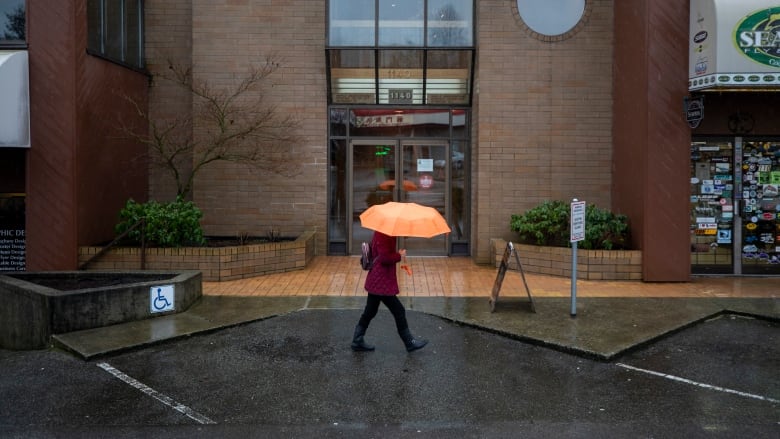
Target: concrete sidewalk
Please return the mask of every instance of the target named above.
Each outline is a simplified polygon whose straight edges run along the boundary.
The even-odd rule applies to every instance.
[[[399,270],[400,298],[410,313],[421,312],[451,321],[525,341],[608,361],[636,347],[721,313],[729,312],[775,320],[780,319],[777,295],[780,291],[780,279],[768,277],[696,277],[689,282],[667,283],[649,283],[634,281],[577,281],[576,317],[571,316],[571,280],[565,278],[527,274],[525,284],[519,272],[506,272],[493,313],[489,303],[497,272],[494,267],[474,264],[470,258],[408,258],[415,274],[408,276]],[[310,309],[361,309],[365,301],[364,282],[366,273],[359,266],[357,257],[317,257],[303,270],[225,282],[203,282],[203,298],[188,310],[177,314],[54,336],[55,345],[71,351],[86,359],[300,311]],[[338,322],[343,325],[344,343],[349,343],[355,322]],[[531,311],[530,291],[536,313]]]

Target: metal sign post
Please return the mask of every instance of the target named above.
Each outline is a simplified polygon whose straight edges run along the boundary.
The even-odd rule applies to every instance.
[[[584,240],[585,234],[585,221],[586,203],[583,201],[579,201],[575,198],[571,203],[570,212],[570,241],[572,245],[572,269],[571,292],[571,309],[570,313],[572,317],[576,317],[576,292],[577,270],[577,246],[579,241]]]

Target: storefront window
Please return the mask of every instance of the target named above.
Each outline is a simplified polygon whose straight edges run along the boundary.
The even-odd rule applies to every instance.
[[[765,139],[746,139],[742,144],[741,177],[742,202],[740,216],[742,239],[740,249],[742,274],[780,274],[780,206],[780,141]]]
[[[694,139],[691,148],[691,252],[692,274],[780,274],[780,156],[780,141],[768,139],[745,139],[737,137],[729,139]]]
[[[5,0],[0,3],[0,47],[11,47],[23,45],[26,39],[26,17],[25,0]]]
[[[734,215],[734,145],[732,140],[711,139],[693,142],[691,148],[691,202],[691,256],[692,272],[700,274],[726,274],[733,271]]]
[[[329,154],[329,205],[328,254],[354,254],[363,238],[357,217],[362,210],[380,200],[412,201],[435,207],[449,219],[453,233],[439,239],[416,243],[418,254],[439,255],[468,255],[470,235],[469,212],[469,163],[468,110],[443,108],[408,108],[348,107],[330,107]]]

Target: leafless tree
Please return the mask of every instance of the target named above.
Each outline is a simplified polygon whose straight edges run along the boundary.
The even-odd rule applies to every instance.
[[[206,166],[217,161],[226,161],[249,165],[259,170],[288,175],[298,173],[292,156],[295,146],[300,140],[297,134],[300,123],[295,114],[283,114],[274,106],[265,101],[262,92],[264,81],[279,68],[280,64],[274,57],[268,57],[262,65],[250,67],[245,75],[231,85],[216,87],[207,82],[194,79],[191,66],[178,65],[169,61],[167,70],[153,75],[152,86],[168,80],[192,96],[192,110],[167,117],[154,118],[137,100],[125,95],[125,99],[132,104],[139,116],[148,122],[148,132],[142,133],[123,125],[123,132],[149,147],[149,158],[151,163],[169,172],[176,184],[178,197],[190,198],[196,175]]]

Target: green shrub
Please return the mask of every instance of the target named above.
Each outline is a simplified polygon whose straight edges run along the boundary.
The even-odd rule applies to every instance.
[[[557,201],[546,201],[528,211],[522,215],[512,215],[510,223],[511,230],[519,233],[521,242],[534,245],[564,247],[570,246],[570,226],[569,222],[570,206],[567,202]],[[617,215],[589,203],[586,207],[585,224],[585,240],[578,242],[578,248],[589,249],[627,249],[630,245],[629,239],[630,235],[628,221],[626,215]]]
[[[142,204],[137,203],[130,198],[119,214],[120,221],[115,227],[116,234],[122,234],[139,221],[143,216],[146,220],[145,229],[147,243],[154,246],[165,247],[197,246],[206,244],[200,224],[202,213],[193,202],[184,201],[179,197],[176,201],[168,203],[160,203],[153,201]],[[129,232],[125,243],[136,244],[141,244],[141,232],[140,227]]]

